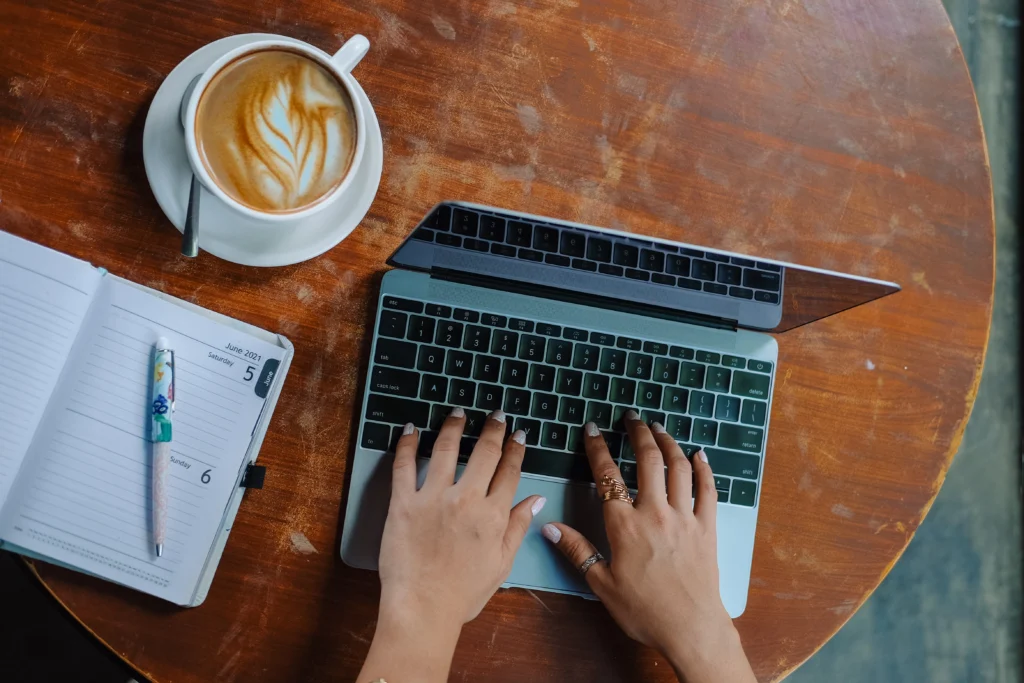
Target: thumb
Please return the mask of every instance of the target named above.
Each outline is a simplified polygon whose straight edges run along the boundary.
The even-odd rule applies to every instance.
[[[549,523],[542,527],[542,535],[556,546],[577,571],[590,558],[598,552],[595,546],[585,537],[573,528],[561,523]],[[592,564],[586,572],[584,577],[590,587],[600,599],[603,587],[607,584],[610,578],[610,569],[607,561],[602,559]]]
[[[512,508],[509,517],[509,522],[504,537],[504,548],[510,564],[518,550],[530,526],[533,519],[541,510],[546,502],[544,497],[535,495],[528,497]]]

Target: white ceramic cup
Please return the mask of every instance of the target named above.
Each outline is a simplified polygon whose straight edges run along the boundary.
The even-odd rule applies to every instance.
[[[357,173],[364,156],[366,133],[366,126],[360,101],[350,72],[366,54],[371,44],[363,35],[354,35],[332,56],[314,46],[289,40],[270,39],[248,44],[230,51],[219,58],[201,75],[189,97],[183,121],[188,161],[204,189],[215,196],[233,210],[267,227],[276,227],[283,223],[297,222],[328,207],[342,195]],[[351,163],[343,180],[325,196],[306,207],[288,212],[270,212],[257,210],[236,200],[216,184],[200,157],[196,136],[196,116],[199,102],[211,80],[226,66],[244,55],[269,49],[279,49],[300,53],[323,67],[343,85],[353,106],[356,132],[356,143]]]

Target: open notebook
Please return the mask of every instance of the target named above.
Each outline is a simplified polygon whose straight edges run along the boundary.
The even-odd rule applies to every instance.
[[[89,264],[0,231],[0,548],[61,564],[134,588],[182,605],[196,605],[204,600],[241,498],[240,479],[257,454],[294,352],[289,341],[281,337],[119,278]],[[150,400],[153,345],[160,335],[168,338],[176,354],[176,392],[166,540],[163,557],[156,557],[151,537],[151,487]]]

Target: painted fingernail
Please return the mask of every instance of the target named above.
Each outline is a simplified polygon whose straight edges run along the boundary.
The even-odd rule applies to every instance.
[[[558,543],[561,538],[561,533],[559,529],[553,525],[549,524],[545,524],[541,530],[542,535],[548,540],[553,543]]]
[[[636,411],[632,410],[627,410],[624,415],[625,418],[629,420],[635,421],[640,419],[639,415]]]
[[[465,413],[463,407],[455,407],[450,411],[450,416],[457,418],[461,418],[465,417]]]
[[[411,423],[404,424],[402,435],[407,436],[413,434],[415,430],[415,426]]]
[[[521,445],[525,445],[526,439],[526,435],[525,431],[521,430],[517,430],[512,434],[511,438],[513,441]]]
[[[600,431],[596,423],[592,422],[588,422],[585,426],[586,434],[591,437],[596,437],[600,435]]]
[[[666,429],[662,425],[660,422],[654,421],[651,426],[652,431],[659,434],[666,433]]]
[[[534,501],[531,507],[531,512],[534,517],[543,509],[548,499],[541,497]]]
[[[506,423],[506,414],[501,410],[496,410],[490,414],[490,418],[500,423]]]
[[[708,463],[708,459],[706,454],[703,449],[699,449],[701,450],[698,450],[697,454],[701,461],[705,462],[703,463]]]

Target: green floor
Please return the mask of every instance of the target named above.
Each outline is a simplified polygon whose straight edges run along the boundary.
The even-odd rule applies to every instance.
[[[1019,11],[1015,0],[945,0],[968,63],[978,97],[988,143],[995,194],[997,233],[997,283],[989,349],[978,397],[960,449],[935,504],[904,555],[871,598],[818,654],[786,680],[790,683],[830,681],[885,683],[892,681],[1013,683],[1021,680],[1021,463],[1019,373],[1019,277],[1016,190],[1018,185],[1017,70]]]

